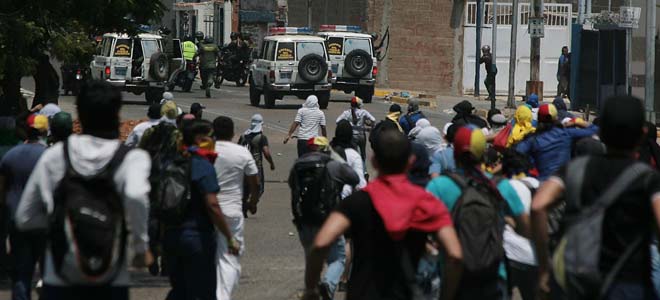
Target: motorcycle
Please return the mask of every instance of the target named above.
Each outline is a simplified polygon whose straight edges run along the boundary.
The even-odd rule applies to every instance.
[[[214,82],[216,88],[219,88],[224,80],[235,82],[237,86],[242,87],[246,84],[249,72],[250,61],[247,56],[227,50],[223,50],[223,52],[218,63],[216,75]]]
[[[197,75],[197,66],[196,62],[192,61],[186,61],[186,68],[178,74],[173,82],[169,83],[168,88],[172,92],[176,86],[181,87],[183,92],[190,92],[195,78]]]
[[[64,95],[72,94],[70,95],[76,96],[79,94],[81,86],[87,79],[89,74],[89,70],[85,68],[82,68],[78,65],[64,65],[61,67],[62,81],[62,88],[64,91]]]

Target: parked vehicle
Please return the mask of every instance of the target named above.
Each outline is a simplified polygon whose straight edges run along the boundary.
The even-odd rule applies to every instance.
[[[261,95],[263,94],[266,108],[273,108],[276,99],[281,99],[285,96],[291,95],[304,99],[313,94],[317,96],[320,108],[327,108],[330,96],[332,72],[328,69],[329,62],[323,38],[312,35],[312,31],[307,28],[285,27],[275,27],[270,29],[270,35],[265,37],[262,46],[259,57],[251,64],[249,77],[250,89],[250,103],[255,106],[259,105]]]
[[[64,92],[64,95],[68,95],[69,93],[74,96],[78,95],[81,87],[84,82],[89,79],[90,72],[88,68],[83,67],[78,64],[64,64],[60,67],[62,79],[62,88]]]

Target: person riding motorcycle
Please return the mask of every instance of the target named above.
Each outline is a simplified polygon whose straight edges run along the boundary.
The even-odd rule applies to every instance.
[[[208,79],[214,79],[214,74],[216,69],[217,61],[220,55],[220,50],[214,42],[213,37],[205,37],[204,42],[199,49],[200,67],[200,72],[202,81],[202,85],[205,90],[206,88],[206,97],[210,99],[210,90],[211,84]]]

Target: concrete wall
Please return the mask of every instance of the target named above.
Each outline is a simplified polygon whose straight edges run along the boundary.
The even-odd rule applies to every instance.
[[[380,32],[382,27],[381,20],[389,20],[390,43],[385,63],[380,66],[386,66],[386,78],[380,78],[379,86],[408,90],[415,90],[451,94],[459,94],[461,90],[463,33],[462,20],[465,2],[461,0],[448,1],[444,0],[411,0],[405,1],[393,0],[369,0],[368,17],[368,31]],[[383,12],[384,1],[389,1],[391,5],[389,12]],[[389,17],[383,18],[383,13],[388,13]]]

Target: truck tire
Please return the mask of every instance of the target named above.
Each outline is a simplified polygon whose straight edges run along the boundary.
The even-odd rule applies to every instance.
[[[300,59],[298,66],[298,75],[304,80],[310,83],[315,83],[319,82],[323,80],[327,77],[328,69],[327,63],[324,58],[318,55],[314,54],[309,54]]]
[[[322,109],[327,109],[329,103],[330,97],[330,91],[325,91],[327,92],[321,92],[317,94],[317,95],[319,106]]]
[[[374,87],[372,86],[367,86],[365,87],[358,87],[355,92],[355,96],[356,96],[362,99],[364,103],[371,103],[372,101],[373,96],[374,92]]]
[[[250,104],[253,106],[258,107],[260,102],[260,99],[261,95],[258,89],[257,89],[252,77],[250,77],[249,80],[250,81],[249,92]]]
[[[268,88],[267,83],[264,83],[264,86],[262,91],[264,96],[264,100],[265,106],[267,109],[271,109],[274,108],[276,98],[274,92],[270,91]]]
[[[357,49],[350,52],[345,58],[344,64],[344,68],[350,75],[361,78],[369,74],[372,70],[373,64],[373,60],[371,56],[365,50]]]
[[[145,99],[148,104],[154,104],[159,103],[165,90],[164,88],[157,88],[159,87],[153,88],[151,87],[146,89],[145,94]]]
[[[149,73],[153,79],[160,81],[166,81],[168,78],[169,68],[169,64],[166,55],[161,52],[155,52],[150,58]]]

